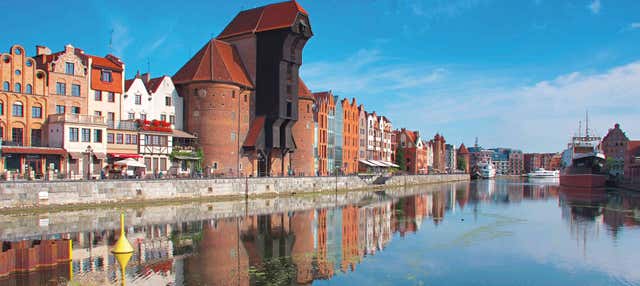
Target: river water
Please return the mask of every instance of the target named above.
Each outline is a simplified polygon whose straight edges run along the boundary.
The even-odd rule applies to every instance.
[[[119,285],[123,282],[127,285],[596,285],[640,285],[640,194],[612,191],[563,190],[553,181],[528,181],[520,179],[497,179],[493,180],[433,185],[397,190],[280,198],[239,202],[199,203],[119,209],[94,209],[32,214],[0,214],[0,238],[3,248],[0,258],[0,285]],[[120,266],[110,250],[119,236],[119,213],[124,211],[127,236],[135,250],[124,271],[124,282]]]

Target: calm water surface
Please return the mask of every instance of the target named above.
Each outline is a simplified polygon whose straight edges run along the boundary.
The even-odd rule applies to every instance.
[[[127,235],[135,250],[125,271],[125,284],[130,285],[466,285],[640,285],[640,194],[603,191],[578,192],[561,189],[553,182],[529,182],[516,179],[499,179],[422,187],[408,193],[388,191],[245,203],[150,207],[127,211]],[[0,278],[0,285],[86,285],[121,284],[121,271],[110,250],[118,236],[118,210],[101,210],[31,215],[0,215],[0,239],[4,240],[3,254],[14,248],[33,248],[42,245],[58,245],[57,251],[33,250],[32,261],[56,261],[47,265],[40,265],[26,273],[12,273]],[[72,261],[58,261],[64,251],[65,238],[72,241]],[[6,269],[11,262],[0,258]],[[265,209],[278,210],[269,214]]]

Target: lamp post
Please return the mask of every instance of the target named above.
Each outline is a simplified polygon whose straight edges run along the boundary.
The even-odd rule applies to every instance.
[[[93,151],[91,145],[88,145],[86,149],[87,157],[88,155],[87,162],[87,180],[90,180],[91,178],[91,155]]]

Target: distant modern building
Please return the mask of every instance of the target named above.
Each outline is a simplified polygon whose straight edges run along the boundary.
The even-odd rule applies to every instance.
[[[446,170],[449,174],[450,173],[454,172],[457,168],[457,161],[456,154],[457,152],[454,146],[450,144],[446,144],[445,147],[445,154]]]
[[[498,175],[518,175],[522,174],[523,168],[523,155],[522,151],[508,148],[493,148],[489,151],[493,151],[491,155],[494,166]]]
[[[610,174],[614,176],[624,176],[624,165],[626,157],[627,146],[629,142],[629,139],[626,135],[621,129],[619,124],[616,123],[613,128],[608,131],[607,135],[603,138],[601,143],[601,147],[607,159],[607,166]]]
[[[525,153],[523,156],[524,172],[529,173],[534,171],[539,168],[543,168],[547,170],[557,170],[556,162],[557,158],[556,153]]]

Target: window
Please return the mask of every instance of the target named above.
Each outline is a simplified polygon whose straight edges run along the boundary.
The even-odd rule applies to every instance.
[[[21,85],[20,83],[15,83],[14,88],[14,92],[20,93],[22,92]]]
[[[112,74],[110,70],[102,70],[101,73],[101,81],[106,82],[112,82]]]
[[[147,116],[146,118],[146,114],[141,113],[140,115],[140,119],[145,120],[146,120]]]
[[[108,133],[107,136],[107,143],[112,144],[114,143],[114,134],[112,133]]]
[[[4,115],[4,103],[2,102],[0,102],[0,115]]]
[[[160,119],[162,121],[166,122],[167,119],[165,114],[161,114]]]
[[[32,118],[42,118],[42,107],[38,106],[32,106]]]
[[[131,120],[135,119],[135,113],[128,113],[128,119]]]
[[[65,112],[65,106],[63,105],[56,105],[56,114],[64,114]]]
[[[31,60],[27,60],[29,61],[26,61],[26,65],[27,67],[31,67],[33,64]]]
[[[8,81],[4,81],[3,84],[3,91],[10,91],[10,85]]]
[[[97,129],[95,130],[94,131],[94,142],[99,143],[103,142],[102,141],[102,130]]]
[[[90,142],[91,133],[91,129],[86,128],[82,128],[82,142]]]
[[[71,114],[80,114],[80,107],[76,106],[72,106],[71,109]]]
[[[244,94],[244,102],[247,102],[248,97],[247,94]]]
[[[65,95],[66,93],[66,84],[64,83],[57,82],[56,85],[56,93],[59,95]]]
[[[25,93],[30,94],[34,93],[33,92],[32,90],[32,86],[31,84],[27,84],[26,86]]]
[[[79,129],[74,127],[70,127],[69,130],[69,141],[74,142],[78,142],[79,140]]]
[[[132,144],[131,141],[132,137],[131,139],[131,134],[126,134],[125,137],[125,144]]]
[[[22,54],[22,50],[20,48],[16,48],[14,52],[15,52],[16,55],[21,55]]]
[[[236,134],[235,132],[231,132],[231,141],[234,142],[236,141]]]
[[[218,168],[218,162],[214,162],[212,168],[215,170],[219,169]]]
[[[137,105],[141,105],[141,96],[140,94],[136,94],[135,97],[135,104]]]
[[[132,138],[131,144],[136,145],[138,144],[138,136],[134,134],[133,133]]]
[[[80,95],[80,85],[76,84],[72,84],[72,86],[71,95],[74,96],[79,97]]]
[[[175,124],[175,116],[174,115],[170,115],[169,119],[171,124]]]
[[[102,112],[100,111],[94,111],[94,116],[102,116]]]
[[[108,92],[108,102],[115,102],[115,96],[113,92]]]
[[[151,136],[149,135],[145,135],[145,140],[144,138],[145,145],[151,145]]]
[[[65,73],[69,75],[74,75],[74,63],[66,62],[65,69]]]
[[[115,121],[115,113],[113,112],[108,112],[107,115],[107,120],[113,122]]]
[[[23,128],[12,128],[12,141],[19,146],[22,146],[23,144]]]
[[[102,95],[101,91],[96,90],[94,94],[94,97],[95,101],[102,101]]]
[[[168,97],[165,97],[165,105],[167,106],[171,106],[172,104],[172,98],[170,96],[166,96]]]
[[[119,133],[116,136],[116,143],[119,144],[123,144],[123,134]]]
[[[31,146],[38,147],[42,146],[41,145],[41,132],[42,134],[41,129],[32,129],[31,132]]]
[[[23,104],[20,102],[16,102],[13,104],[12,111],[12,115],[16,117],[23,117]]]

